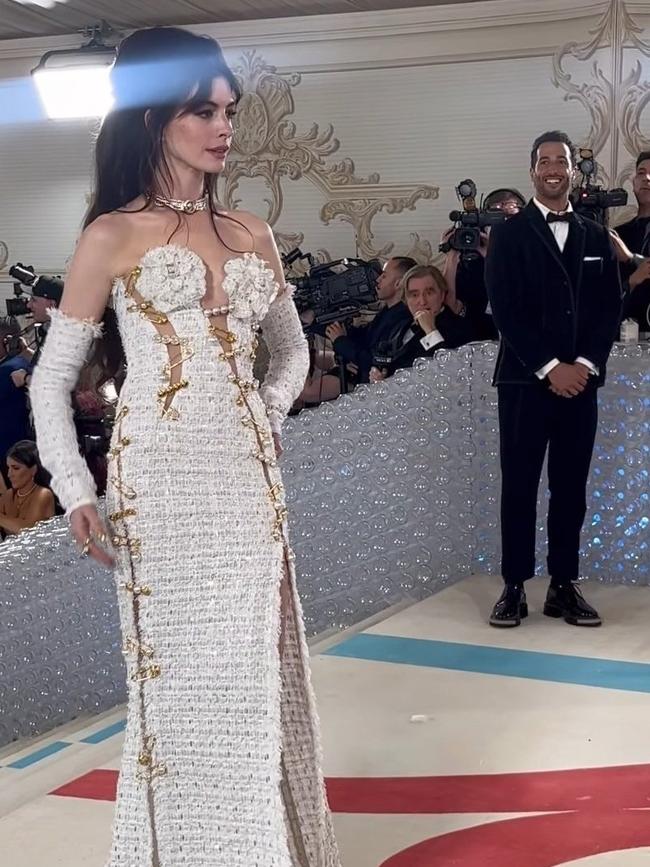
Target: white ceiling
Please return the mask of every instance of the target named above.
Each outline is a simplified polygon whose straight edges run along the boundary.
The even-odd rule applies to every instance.
[[[406,4],[395,0],[109,0],[67,0],[53,3],[52,8],[44,8],[47,0],[34,0],[33,4],[19,2],[15,0],[0,0],[0,39],[11,39],[71,34],[104,19],[117,29],[127,30],[143,26],[183,24],[188,25],[220,22],[324,14],[379,11],[407,6],[416,7],[471,2],[471,0],[407,0]]]

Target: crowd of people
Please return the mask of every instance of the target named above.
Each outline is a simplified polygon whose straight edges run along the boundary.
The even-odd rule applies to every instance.
[[[342,390],[351,391],[359,384],[376,382],[391,376],[396,370],[411,367],[417,358],[432,357],[439,349],[452,349],[473,341],[498,340],[499,336],[491,311],[485,279],[485,265],[491,228],[481,229],[478,249],[468,254],[452,248],[446,254],[440,269],[430,265],[421,265],[408,256],[394,256],[385,263],[377,282],[378,310],[369,317],[365,314],[350,322],[334,322],[326,328],[326,340],[315,338],[309,377],[297,404],[298,409],[338,398]],[[633,185],[638,211],[635,217],[610,232],[620,266],[624,295],[623,319],[636,320],[640,332],[650,333],[650,152],[642,152],[637,158]],[[527,203],[519,190],[502,188],[489,193],[483,201],[483,211],[502,214],[505,220],[521,212]],[[441,240],[447,242],[454,231],[453,227],[444,233]]]
[[[374,310],[348,322],[335,322],[327,327],[324,338],[315,341],[308,378],[293,412],[339,397],[341,390],[352,391],[358,384],[378,382],[413,364],[417,358],[431,357],[441,349],[453,349],[473,341],[498,340],[498,331],[493,319],[485,279],[485,266],[490,234],[490,227],[481,230],[479,248],[469,256],[453,248],[448,251],[440,268],[419,264],[409,256],[393,256],[386,261],[376,283],[377,303]],[[50,280],[40,289],[37,281],[27,303],[38,337],[35,348],[27,344],[15,319],[0,317],[0,400],[3,408],[0,424],[0,454],[8,459],[11,451],[34,437],[29,404],[29,383],[49,328],[51,310],[57,307],[62,297]],[[642,152],[637,159],[632,188],[639,208],[635,217],[610,232],[619,261],[624,292],[623,318],[637,321],[641,332],[650,332],[650,152]],[[110,432],[110,403],[98,390],[87,365],[73,396],[73,405],[78,426],[79,441],[101,493],[106,489],[106,453]],[[484,197],[483,210],[500,213],[507,219],[521,212],[527,201],[517,189],[502,188]],[[12,489],[7,463],[0,468],[3,486]],[[454,228],[444,232],[441,241],[448,241]],[[1,525],[3,536],[17,531]],[[15,496],[20,503],[24,490]]]
[[[502,480],[501,515],[503,591],[488,620],[493,627],[518,627],[528,612],[524,585],[535,573],[536,502],[542,463],[549,452],[549,577],[544,613],[575,626],[599,626],[602,619],[577,588],[580,533],[585,514],[587,479],[597,425],[597,390],[605,380],[607,359],[619,328],[624,284],[627,310],[642,310],[649,274],[650,152],[639,155],[634,183],[640,214],[621,236],[575,213],[569,197],[576,172],[575,150],[566,134],[556,131],[538,136],[529,155],[533,197],[527,204],[516,190],[498,190],[487,203],[508,217],[483,234],[472,258],[451,248],[442,269],[397,256],[387,263],[377,285],[381,309],[369,324],[333,323],[321,360],[310,367],[305,336],[269,225],[250,213],[224,211],[215,188],[230,149],[241,87],[215,41],[175,27],[134,31],[120,43],[111,77],[115,100],[97,136],[95,191],[66,280],[65,292],[33,371],[7,361],[6,387],[28,388],[40,452],[80,553],[114,569],[128,674],[129,706],[110,863],[163,863],[183,867],[222,863],[240,867],[259,861],[341,864],[325,796],[315,709],[280,467],[282,421],[298,397],[302,406],[336,396],[345,381],[377,383],[420,357],[499,334],[500,348],[495,374],[498,395]],[[70,403],[78,402],[79,384],[92,391],[107,373],[109,359],[128,358],[128,372],[115,419],[106,519],[98,512],[100,487],[90,474]],[[23,442],[10,451],[2,526],[15,533],[35,513],[46,516],[56,506],[39,478],[34,447]],[[268,350],[268,371],[259,389],[253,366],[260,331]],[[101,333],[105,339],[101,377],[86,374],[89,356]],[[17,359],[22,350],[13,343],[4,354]],[[22,413],[23,397],[11,393]]]
[[[23,331],[15,317],[0,317],[0,495],[0,537],[6,539],[63,511],[49,487],[49,475],[40,464],[36,444],[29,396],[31,380],[47,338],[50,322],[50,311],[58,307],[62,296],[62,288],[57,288],[55,281],[46,280],[33,286],[26,305],[30,315],[30,326]],[[92,362],[83,371],[72,398],[72,402],[79,446],[85,456],[100,494],[106,490],[106,453],[110,436],[110,403],[95,386]]]

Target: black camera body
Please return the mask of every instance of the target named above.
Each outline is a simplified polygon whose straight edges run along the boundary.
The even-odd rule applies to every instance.
[[[353,317],[364,307],[377,301],[376,282],[382,269],[378,260],[365,261],[360,259],[347,258],[311,267],[308,275],[293,280],[295,287],[294,299],[299,313],[312,311],[314,315],[313,321],[308,327],[312,330],[316,327]]]
[[[470,178],[460,182],[456,189],[456,193],[463,206],[463,211],[450,211],[449,218],[454,224],[454,230],[448,239],[439,245],[439,252],[446,253],[456,249],[464,260],[477,258],[480,254],[481,233],[485,228],[505,221],[507,217],[504,213],[497,211],[484,211],[479,209],[476,204],[477,189],[475,184]]]
[[[16,282],[13,285],[14,298],[6,299],[6,306],[7,316],[14,318],[29,315],[30,312],[27,306],[28,297],[23,291],[23,289],[20,283]]]
[[[607,210],[614,207],[621,207],[626,205],[628,201],[628,192],[622,188],[614,188],[610,190],[605,190],[598,186],[587,184],[574,192],[571,198],[574,210],[579,214],[595,221],[604,226],[608,225],[608,217]]]
[[[387,368],[398,354],[399,348],[396,337],[391,340],[380,341],[375,348],[372,362],[374,367],[380,370]]]
[[[60,302],[63,292],[63,281],[58,277],[37,275],[32,266],[25,266],[20,261],[9,269],[9,273],[16,281],[13,286],[15,298],[6,300],[7,315],[11,317],[26,316],[30,312],[27,305],[29,295],[24,291],[23,286],[30,288],[32,295],[44,297]]]
[[[608,226],[608,209],[625,206],[628,201],[627,191],[622,188],[614,188],[608,191],[593,183],[597,168],[593,153],[590,149],[580,149],[577,167],[583,178],[582,182],[571,194],[571,202],[576,213],[593,220],[603,226]]]

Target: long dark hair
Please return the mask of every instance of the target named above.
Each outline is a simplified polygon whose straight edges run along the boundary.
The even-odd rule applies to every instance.
[[[13,445],[9,450],[6,455],[7,460],[11,459],[30,469],[36,466],[36,472],[34,480],[36,484],[46,487],[50,485],[50,475],[45,471],[40,462],[36,443],[30,440],[21,440]]]
[[[171,27],[155,27],[136,31],[121,42],[111,74],[114,105],[101,124],[95,148],[95,179],[93,197],[83,224],[85,228],[101,215],[120,210],[140,196],[158,192],[169,195],[172,189],[155,189],[161,184],[170,184],[170,176],[163,149],[163,137],[166,126],[178,113],[190,113],[210,99],[214,79],[226,79],[237,102],[242,97],[241,89],[218,44],[214,39]],[[113,310],[107,308],[104,318],[104,337],[98,341],[92,359],[105,371],[104,380],[116,377],[123,362],[123,353]],[[206,174],[205,187],[209,195],[214,224],[218,212],[217,175]],[[150,206],[147,200],[142,208]]]

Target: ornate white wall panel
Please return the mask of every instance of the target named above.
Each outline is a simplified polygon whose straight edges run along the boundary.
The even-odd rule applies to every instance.
[[[249,96],[246,111],[268,116],[268,137],[261,141],[259,124],[242,122],[247,135],[230,165],[231,180],[240,175],[236,196],[243,206],[267,216],[266,197],[275,202],[274,227],[285,247],[300,239],[303,247],[336,256],[414,249],[422,260],[434,253],[449,210],[456,204],[452,186],[462,177],[473,176],[483,191],[508,182],[528,192],[527,153],[535,134],[549,127],[564,127],[579,144],[594,144],[606,180],[628,182],[633,153],[650,139],[648,113],[650,66],[650,9],[646,3],[617,0],[492,0],[481,2],[370,13],[205,25],[201,30],[220,37],[233,64],[241,69],[251,93],[265,80],[262,96]],[[0,42],[0,239],[9,247],[9,261],[21,259],[43,270],[61,272],[73,247],[90,183],[91,129],[87,123],[31,121],[27,75],[46,49],[80,43],[75,37]],[[302,164],[290,167],[295,179],[286,176],[288,147],[292,148],[302,138]],[[10,290],[0,251],[0,295]],[[258,174],[262,158],[271,158],[265,178]],[[317,140],[308,141],[313,126]]]

